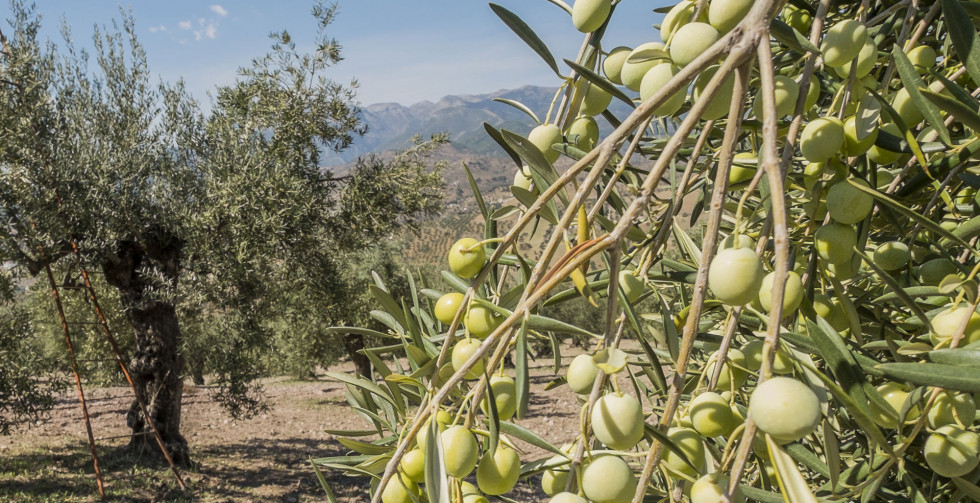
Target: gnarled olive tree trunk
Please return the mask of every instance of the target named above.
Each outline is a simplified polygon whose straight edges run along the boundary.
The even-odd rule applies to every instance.
[[[180,432],[184,360],[180,353],[181,335],[175,305],[167,290],[173,291],[177,284],[182,243],[163,232],[147,232],[139,241],[120,241],[117,252],[109,257],[104,264],[105,277],[110,284],[118,289],[124,309],[135,333],[136,350],[129,366],[138,396],[145,402],[150,417],[160,434],[168,452],[177,465],[189,465],[189,455],[187,442]],[[130,446],[148,452],[158,452],[150,425],[146,423],[138,403],[134,400],[127,414],[127,423],[133,434]]]

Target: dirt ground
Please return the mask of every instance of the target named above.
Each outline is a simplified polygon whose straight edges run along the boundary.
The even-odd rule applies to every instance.
[[[136,457],[123,448],[128,438],[97,440],[109,495],[119,501],[272,501],[293,502],[326,500],[309,462],[311,458],[341,455],[347,451],[326,429],[363,429],[369,425],[346,404],[343,385],[323,379],[302,382],[279,377],[263,382],[269,410],[249,420],[233,420],[211,399],[208,388],[187,385],[184,398],[182,430],[190,445],[195,468],[180,472],[193,493],[190,498],[176,488],[173,475],[161,465]],[[92,462],[75,390],[60,397],[48,420],[18,428],[9,436],[0,438],[0,501],[97,501]],[[551,357],[532,363],[532,396],[529,416],[517,422],[557,445],[574,440],[578,427],[580,409],[575,395],[565,386],[545,392],[542,388],[554,378]],[[95,437],[126,435],[124,412],[128,406],[129,388],[118,387],[85,390]],[[339,499],[345,502],[367,502],[367,481],[328,472],[328,479]],[[536,477],[529,481],[522,480],[514,497],[521,502],[547,501]],[[525,461],[546,457],[542,450],[531,448],[521,458]],[[351,371],[350,366],[342,365],[330,370]],[[564,355],[567,364],[574,351]]]

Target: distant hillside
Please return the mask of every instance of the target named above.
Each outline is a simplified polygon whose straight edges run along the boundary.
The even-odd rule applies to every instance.
[[[504,156],[503,152],[484,130],[483,123],[487,122],[497,128],[507,129],[519,134],[526,134],[534,125],[533,120],[525,113],[509,105],[494,101],[493,98],[505,98],[523,103],[540,117],[545,115],[557,89],[532,86],[527,86],[512,90],[502,90],[494,93],[481,95],[456,95],[446,96],[436,102],[424,101],[408,106],[392,103],[370,104],[362,109],[362,115],[368,130],[366,135],[356,139],[350,148],[338,154],[331,154],[322,161],[327,166],[340,166],[351,162],[360,156],[405,148],[413,136],[417,134],[426,137],[434,133],[448,133],[455,150],[461,153],[489,155],[495,157]],[[615,100],[613,111],[620,116],[625,116],[626,105]],[[601,119],[600,126],[608,126]]]

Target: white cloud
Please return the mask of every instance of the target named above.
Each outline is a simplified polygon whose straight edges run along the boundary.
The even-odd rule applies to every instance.
[[[180,21],[177,26],[182,30],[189,30],[191,27],[191,22],[188,20],[184,21]]]
[[[166,27],[164,25],[161,25],[157,26],[153,26],[149,27],[149,31],[152,33],[166,31]]]
[[[222,17],[226,16],[228,14],[227,10],[220,5],[215,4],[210,6],[210,10],[215,13]]]
[[[202,18],[198,20],[199,29],[193,30],[196,42],[205,39],[203,38],[211,39],[215,39],[217,35],[217,24],[214,22],[210,22],[206,23],[204,19]]]

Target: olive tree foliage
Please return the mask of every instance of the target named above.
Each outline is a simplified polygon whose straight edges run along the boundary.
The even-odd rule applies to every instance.
[[[487,126],[488,133],[515,161],[514,201],[491,208],[473,188],[486,225],[482,238],[460,235],[442,266],[448,289],[416,288],[400,300],[382,288],[373,290],[385,329],[374,334],[386,341],[365,351],[380,358],[382,381],[333,374],[351,390],[347,398],[377,434],[347,431],[349,454],[313,460],[314,466],[372,478],[372,503],[483,501],[483,494],[525,501],[544,492],[557,502],[671,502],[963,501],[980,499],[980,417],[978,413],[980,346],[980,219],[978,206],[980,135],[980,12],[974,2],[715,0],[681,0],[659,11],[666,14],[657,30],[631,47],[611,47],[604,41],[609,20],[626,0],[550,0],[554,14],[585,35],[580,47],[547,47],[528,22],[499,4],[489,6],[555,73],[560,87],[549,110],[533,110],[513,101],[539,124],[526,137]],[[530,348],[559,334],[581,335],[591,347],[569,363],[558,355],[544,392],[532,385]],[[574,431],[531,430],[543,396],[566,385],[581,408]],[[574,301],[604,317],[599,327],[588,326],[554,306]],[[552,230],[540,254],[520,244],[525,232],[541,225]],[[616,118],[607,107],[614,98],[633,105],[630,115]],[[614,130],[600,139],[595,120],[609,121]],[[562,155],[571,159],[568,169],[554,164]]]
[[[255,390],[247,381],[261,370],[255,366],[268,347],[269,324],[286,300],[300,298],[317,307],[317,316],[340,318],[331,312],[344,308],[344,300],[334,295],[342,281],[340,257],[364,249],[439,207],[441,177],[425,160],[445,138],[422,142],[391,161],[364,160],[342,177],[318,166],[323,149],[344,150],[363,130],[353,88],[330,81],[323,73],[341,59],[339,43],[325,35],[337,9],[319,4],[312,10],[319,28],[313,53],[302,53],[287,31],[272,34],[271,51],[241,68],[236,83],[218,88],[210,110],[205,111],[186,91],[182,83],[156,83],[137,38],[134,19],[127,13],[109,29],[96,28],[92,53],[78,48],[66,28],[62,45],[39,41],[40,18],[20,1],[11,2],[10,30],[3,30],[3,52],[0,61],[0,136],[0,212],[4,226],[0,255],[31,276],[68,257],[104,277],[117,293],[134,337],[135,355],[130,364],[158,427],[170,424],[174,451],[187,450],[179,431],[179,404],[186,349],[207,347],[207,363],[229,395],[233,410],[246,413],[256,401],[234,402]],[[133,408],[128,416],[134,432],[146,426]]]

